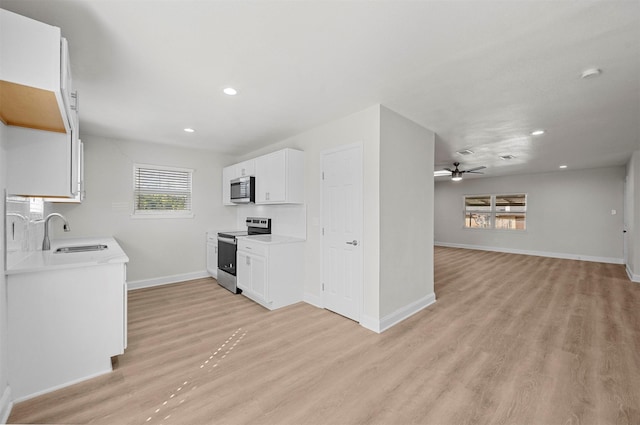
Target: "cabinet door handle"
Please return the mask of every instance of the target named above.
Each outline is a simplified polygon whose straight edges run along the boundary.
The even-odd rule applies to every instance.
[[[75,91],[69,94],[72,99],[74,99],[74,103],[70,108],[75,111],[77,111],[79,107],[79,100],[77,91]]]
[[[248,265],[249,267],[250,263],[250,257],[247,256],[246,259],[246,265]]]
[[[356,240],[352,240],[354,241],[348,241],[345,243],[351,245],[356,246],[358,245],[358,241]]]

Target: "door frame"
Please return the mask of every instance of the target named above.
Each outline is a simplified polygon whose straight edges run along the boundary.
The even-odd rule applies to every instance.
[[[360,179],[361,183],[360,188],[361,215],[360,226],[360,243],[362,251],[361,272],[361,280],[359,284],[360,287],[356,289],[355,293],[357,293],[356,307],[358,315],[357,323],[362,323],[364,299],[364,266],[365,262],[364,247],[365,238],[364,231],[364,143],[358,142],[334,147],[320,151],[320,173],[319,177],[320,181],[320,228],[321,250],[321,285],[324,284],[325,278],[325,239],[323,234],[323,230],[325,226],[324,218],[324,209],[326,200],[324,198],[324,180],[323,176],[326,155],[358,148],[360,150],[361,170],[361,174]],[[321,287],[321,307],[326,310],[325,295],[325,290]]]

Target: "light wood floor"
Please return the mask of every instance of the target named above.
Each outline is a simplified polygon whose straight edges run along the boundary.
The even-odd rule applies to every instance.
[[[183,424],[640,424],[640,284],[628,281],[624,266],[436,247],[435,261],[436,303],[379,336],[342,317],[303,303],[270,313],[242,296],[233,296],[209,278],[129,293],[129,348],[119,359],[113,373],[15,405],[9,422],[22,423]]]

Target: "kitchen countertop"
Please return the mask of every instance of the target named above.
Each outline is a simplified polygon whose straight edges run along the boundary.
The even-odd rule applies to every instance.
[[[6,271],[7,275],[55,270],[109,264],[126,263],[130,260],[114,238],[110,237],[95,237],[93,238],[80,238],[56,239],[51,241],[51,250],[45,251],[38,250],[29,253],[22,259],[15,264],[11,265]],[[87,245],[96,245],[103,244],[108,246],[106,250],[71,253],[54,253],[57,248],[70,246]]]
[[[274,234],[270,234],[266,235],[257,235],[245,236],[241,238],[265,244],[280,244],[285,243],[304,242],[305,239],[287,236],[283,236]]]

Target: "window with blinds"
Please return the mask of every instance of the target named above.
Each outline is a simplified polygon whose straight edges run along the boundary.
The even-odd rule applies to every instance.
[[[134,164],[134,216],[152,216],[179,217],[192,216],[192,176],[193,170],[169,167],[150,165]]]

